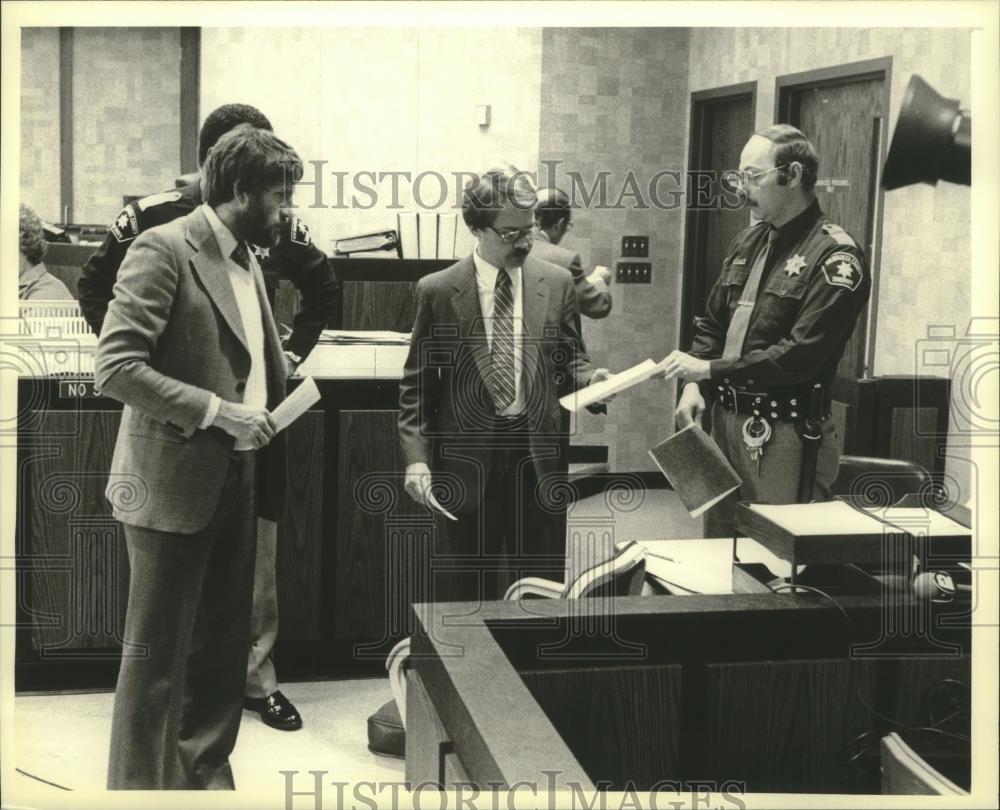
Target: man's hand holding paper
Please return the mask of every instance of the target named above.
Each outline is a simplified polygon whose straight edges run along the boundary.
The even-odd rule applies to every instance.
[[[659,365],[648,359],[631,368],[613,375],[606,369],[599,369],[593,373],[588,385],[584,388],[560,398],[560,406],[571,411],[579,411],[594,404],[607,403],[616,395],[640,383],[659,375]]]
[[[660,364],[663,370],[663,379],[679,378],[688,382],[696,382],[708,378],[710,374],[710,361],[697,358],[679,350],[673,350]]]
[[[405,472],[404,489],[415,502],[429,509],[439,512],[453,521],[458,519],[445,509],[435,497],[432,490],[432,474],[427,464],[422,462],[416,462],[409,465]]]

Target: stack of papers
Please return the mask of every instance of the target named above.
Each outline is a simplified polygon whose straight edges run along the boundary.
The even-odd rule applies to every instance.
[[[867,509],[855,508],[841,499],[818,503],[778,505],[752,504],[751,509],[787,531],[798,536],[880,534],[893,531],[912,535],[945,536],[967,536],[971,531],[950,518],[931,509],[895,506],[882,509]]]
[[[323,330],[319,340],[319,344],[337,345],[409,345],[412,333],[389,331],[357,331],[335,330]]]

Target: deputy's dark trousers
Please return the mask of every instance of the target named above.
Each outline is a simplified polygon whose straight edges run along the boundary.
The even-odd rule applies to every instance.
[[[772,437],[765,445],[759,468],[750,456],[742,436],[743,425],[749,417],[745,414],[735,414],[724,409],[716,401],[712,411],[712,436],[743,482],[739,488],[705,513],[704,524],[705,537],[732,537],[736,531],[735,515],[736,505],[739,501],[754,503],[784,504],[797,503],[803,457],[803,445],[795,423],[771,421]],[[816,473],[812,500],[830,500],[832,486],[837,476],[840,452],[840,441],[834,421],[831,417],[822,424],[822,437],[818,451]]]
[[[125,530],[131,573],[125,632],[125,647],[115,695],[108,776],[108,789],[233,789],[234,781],[228,758],[235,744],[241,718],[246,668],[255,557],[254,454],[239,452],[234,455],[216,510],[205,530],[189,536],[126,525]]]
[[[276,571],[277,541],[277,523],[258,517],[256,529],[256,542],[257,546],[253,592],[253,602],[251,622],[250,650],[247,665],[245,696],[251,698],[264,698],[278,690],[278,684],[272,654],[278,631],[278,609]]]
[[[445,531],[439,531],[432,566],[433,601],[489,601],[501,599],[511,583],[525,576],[538,576],[562,581],[565,564],[565,505],[539,495],[537,473],[529,447],[529,434],[523,431],[498,429],[493,437],[492,461],[487,474],[479,476],[479,507],[470,511],[456,510],[457,523],[444,519]],[[553,438],[553,453],[557,447],[557,440]]]

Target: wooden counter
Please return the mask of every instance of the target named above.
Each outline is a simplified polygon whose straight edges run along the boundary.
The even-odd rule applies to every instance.
[[[615,790],[692,789],[709,784],[717,791],[832,793],[879,792],[877,758],[867,781],[844,763],[848,744],[864,731],[880,736],[893,728],[884,717],[916,725],[928,689],[946,677],[969,684],[969,627],[950,626],[933,640],[918,635],[888,638],[884,632],[885,607],[878,597],[854,596],[838,599],[842,611],[823,598],[810,595],[730,595],[534,601],[511,603],[414,605],[418,622],[407,679],[407,720],[408,750],[406,776],[411,786],[429,782],[515,785],[523,781],[545,790],[580,790],[590,803],[594,787]]]

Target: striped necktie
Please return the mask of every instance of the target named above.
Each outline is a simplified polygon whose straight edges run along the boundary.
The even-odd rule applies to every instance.
[[[766,245],[758,254],[731,318],[726,335],[725,345],[722,360],[735,360],[742,356],[743,347],[753,309],[766,264],[778,235],[778,230],[773,228],[768,233]]]
[[[507,271],[501,267],[497,275],[495,288],[491,353],[492,391],[497,413],[502,413],[514,402],[516,393],[515,382],[514,357],[513,316],[514,305],[511,279]]]

